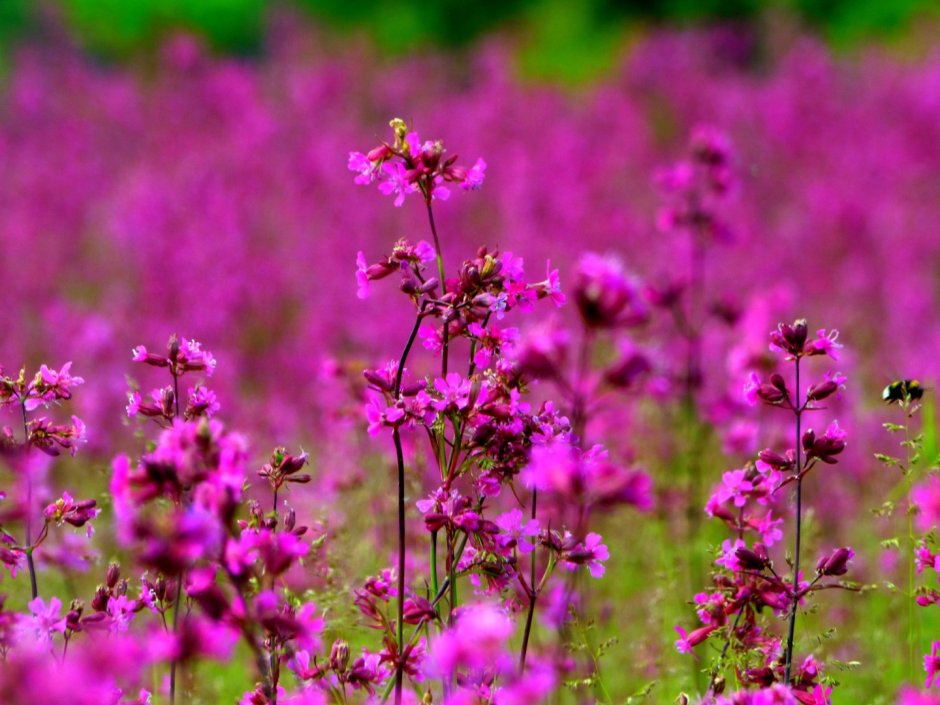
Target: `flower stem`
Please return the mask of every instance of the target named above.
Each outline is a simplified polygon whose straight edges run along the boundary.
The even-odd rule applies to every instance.
[[[794,471],[796,478],[796,502],[795,535],[792,599],[785,656],[785,674],[784,683],[789,685],[791,675],[793,659],[793,646],[795,631],[796,615],[799,602],[799,572],[801,541],[802,485],[801,471],[802,467],[801,415],[802,409],[800,398],[800,357],[796,357],[795,364],[795,398],[793,407],[795,415],[795,462]]]
[[[31,593],[32,599],[36,599],[38,595],[37,575],[32,550],[32,517],[31,513],[32,507],[32,478],[30,469],[27,464],[25,475],[27,486],[26,515],[24,520],[25,526],[25,542],[27,547],[26,558],[30,577]],[[25,402],[21,402],[21,409],[24,433],[24,452],[29,453],[29,436],[27,416]]]
[[[174,599],[174,613],[172,627],[174,638],[178,631],[179,615],[181,607],[181,600],[185,573],[185,569],[178,577],[176,585],[176,591]],[[180,409],[179,386],[179,375],[175,367],[171,367],[171,372],[173,379],[175,410],[175,418],[179,419],[181,415]],[[176,680],[178,664],[177,658],[171,662],[170,677],[170,684],[169,699],[170,705],[174,705],[176,697]]]
[[[908,593],[907,608],[908,674],[908,681],[913,682],[915,678],[916,659],[915,653],[917,638],[917,622],[915,618],[915,598],[916,576],[915,560],[916,540],[914,529],[914,508],[911,496],[911,492],[914,482],[913,455],[911,451],[910,426],[913,420],[913,412],[908,410],[907,417],[904,427],[905,440],[904,445],[906,453],[906,466],[907,504],[906,508],[907,522]]]
[[[183,572],[177,578],[174,602],[174,612],[172,625],[172,629],[174,636],[177,634],[181,604],[181,598],[183,587]],[[170,690],[169,697],[171,705],[175,703],[176,687],[176,679],[178,662],[175,658],[171,663],[170,678]]]
[[[433,214],[433,209],[431,203],[430,194],[425,200],[429,223],[433,238],[436,254],[439,277],[442,296],[446,293],[445,288],[445,276],[442,251],[439,239]]]
[[[398,594],[397,605],[397,639],[399,659],[396,665],[395,680],[395,705],[401,705],[403,682],[403,664],[401,659],[404,648],[403,619],[405,580],[406,525],[405,518],[405,469],[403,449],[398,426],[393,431],[393,440],[396,453],[398,488]],[[405,364],[415,341],[423,315],[424,309],[423,304],[417,316],[412,330],[401,355],[396,373],[393,394],[397,402],[400,393]]]
[[[528,646],[538,594],[538,590],[535,585],[536,567],[536,554],[534,545],[531,555],[530,570],[529,593],[529,606],[521,649],[520,662],[520,672],[524,672]],[[537,496],[537,489],[533,488],[531,518],[536,520]],[[537,540],[533,539],[533,545]]]
[[[438,581],[437,558],[437,531],[431,531],[430,550],[430,560],[431,568],[430,572],[431,584],[431,594],[436,595],[439,589]]]
[[[398,428],[393,429],[393,437],[396,453],[398,472],[398,540],[399,544],[398,567],[397,632],[397,641],[399,649],[395,677],[395,705],[400,705],[402,700],[403,674],[403,664],[401,658],[404,646],[403,625],[403,613],[405,582],[405,545],[406,537],[405,514],[405,484],[403,452]]]

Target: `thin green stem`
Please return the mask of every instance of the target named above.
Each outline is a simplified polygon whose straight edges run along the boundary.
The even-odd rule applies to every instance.
[[[30,469],[27,464],[25,474],[27,486],[26,515],[24,519],[25,527],[25,543],[27,547],[26,556],[30,580],[32,600],[38,597],[38,587],[37,576],[32,549],[32,477]],[[25,401],[20,403],[21,409],[24,434],[24,452],[29,453],[29,436],[27,414]]]
[[[796,357],[795,364],[795,397],[793,406],[795,417],[795,462],[794,471],[796,478],[796,498],[795,539],[792,594],[785,659],[785,674],[784,683],[789,685],[791,675],[793,659],[793,647],[797,609],[799,602],[799,575],[801,540],[802,491],[802,443],[801,422],[802,406],[800,400],[800,357]]]
[[[430,547],[430,563],[431,567],[430,571],[431,589],[431,593],[436,595],[439,589],[438,580],[437,557],[437,537],[438,533],[436,530],[431,532]]]
[[[916,578],[915,553],[917,543],[914,528],[914,509],[911,497],[911,492],[914,482],[913,455],[911,451],[910,426],[913,420],[913,412],[908,410],[904,431],[905,437],[904,445],[906,453],[906,465],[907,502],[905,507],[907,518],[907,550],[908,566],[907,624],[908,658],[908,681],[913,682],[915,678],[916,662],[916,646],[918,641],[917,628],[917,621],[915,617],[915,600]]]
[[[445,283],[445,274],[442,250],[439,239],[434,218],[430,194],[425,199],[429,223],[433,238],[435,249],[442,296],[446,294]]]
[[[536,568],[536,552],[535,547],[537,540],[533,537],[533,547],[530,560],[529,605],[521,649],[520,660],[520,672],[523,672],[525,668],[526,658],[538,593],[538,590],[535,584]],[[531,516],[532,520],[536,519],[537,499],[537,489],[533,488]]]
[[[406,515],[405,510],[405,467],[403,449],[398,426],[393,429],[393,438],[396,454],[398,490],[398,573],[397,618],[397,640],[399,658],[404,652],[403,615],[405,592]],[[424,305],[422,305],[417,316],[412,330],[401,355],[396,373],[393,395],[397,402],[400,394],[405,364],[415,342],[424,310]],[[396,705],[401,705],[403,682],[403,664],[400,657],[395,670],[395,681]]]
[[[178,630],[179,616],[181,608],[181,601],[184,581],[185,571],[182,571],[178,577],[176,585],[176,592],[174,600],[174,613],[172,625],[174,637]],[[176,686],[177,680],[178,660],[174,659],[171,663],[170,674],[169,699],[170,705],[174,705],[176,698]],[[179,390],[179,376],[175,367],[171,367],[171,372],[173,379],[175,411],[175,418],[180,418],[181,412]]]

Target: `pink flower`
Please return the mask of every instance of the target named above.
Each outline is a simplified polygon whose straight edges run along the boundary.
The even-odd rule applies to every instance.
[[[349,170],[357,173],[354,179],[354,183],[361,185],[367,185],[374,182],[377,165],[370,160],[365,154],[358,152],[352,151],[349,153],[348,166]]]
[[[111,624],[110,628],[113,633],[120,633],[128,630],[131,623],[138,608],[138,601],[129,599],[126,595],[121,595],[116,597],[110,597],[107,606],[107,613],[111,619]]]
[[[718,565],[722,566],[728,570],[734,572],[740,571],[741,567],[736,553],[739,548],[747,548],[746,543],[740,539],[735,539],[733,543],[730,539],[723,540],[721,554],[715,562]]]
[[[474,165],[469,169],[461,185],[464,190],[477,190],[481,188],[484,181],[487,164],[482,158],[478,158]]]
[[[911,500],[917,511],[915,520],[919,530],[923,532],[929,531],[940,523],[940,476],[932,475],[927,480],[914,487],[911,493]]]
[[[673,627],[680,637],[675,643],[676,648],[679,653],[692,653],[695,646],[705,641],[711,633],[715,631],[716,626],[705,626],[692,631],[691,633],[687,633],[685,629],[678,625]]]
[[[525,520],[522,511],[518,508],[509,511],[496,517],[494,521],[503,532],[497,536],[500,545],[507,549],[516,548],[520,554],[529,554],[535,549],[531,540],[539,535],[539,522],[535,519]]]
[[[727,501],[732,500],[735,507],[740,508],[746,504],[750,493],[754,491],[754,484],[750,481],[746,479],[747,471],[742,469],[726,471],[723,475],[722,482],[715,494],[716,500],[722,503]]]
[[[836,342],[839,336],[838,330],[831,330],[828,334],[824,328],[817,330],[817,338],[809,342],[808,347],[813,351],[809,354],[827,354],[834,360],[838,360],[838,350],[844,346]]]
[[[391,162],[383,164],[382,169],[385,179],[379,186],[379,191],[385,195],[395,195],[394,205],[399,208],[404,202],[407,195],[416,191],[414,184],[408,181],[405,168],[400,162]]]
[[[602,542],[602,537],[596,533],[588,533],[583,543],[576,544],[571,548],[563,550],[559,559],[568,570],[573,570],[580,565],[586,565],[592,577],[599,579],[605,574],[605,567],[602,562],[609,559],[609,550]]]
[[[551,263],[550,260],[546,262],[547,279],[544,285],[547,294],[558,308],[562,306],[566,303],[566,295],[562,292],[558,269],[551,269]]]
[[[924,665],[924,669],[927,675],[924,687],[929,688],[936,684],[940,684],[940,641],[934,641],[929,654],[925,655],[923,661]]]
[[[50,598],[48,607],[42,597],[37,597],[28,603],[29,610],[32,614],[32,618],[25,618],[20,622],[19,629],[21,637],[27,645],[31,642],[40,648],[46,650],[51,648],[54,633],[64,633],[66,629],[66,619],[60,615],[62,605],[60,600],[55,597]]]
[[[357,254],[357,266],[356,279],[358,287],[356,296],[360,299],[366,299],[369,295],[369,282],[368,271],[369,265],[365,258],[364,252],[360,250]]]
[[[427,674],[433,676],[447,677],[460,668],[472,670],[497,665],[507,657],[506,647],[513,630],[513,623],[506,613],[490,603],[478,603],[460,609],[454,626],[440,635],[433,644],[426,668]]]
[[[758,392],[763,384],[756,372],[750,372],[744,387],[744,396],[748,405],[755,406],[758,402]]]
[[[444,378],[437,378],[433,386],[440,394],[442,398],[432,400],[431,405],[439,411],[445,411],[464,410],[469,404],[469,397],[471,389],[470,381],[463,378],[459,373],[451,372]]]

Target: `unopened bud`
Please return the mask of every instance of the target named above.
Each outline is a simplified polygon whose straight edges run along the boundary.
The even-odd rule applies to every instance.
[[[817,564],[817,573],[827,576],[835,576],[844,575],[847,571],[847,563],[854,555],[854,551],[850,548],[846,547],[842,547],[834,550],[830,555],[821,557]]]
[[[811,386],[807,393],[807,399],[811,401],[818,401],[826,398],[838,390],[838,386],[833,380],[827,380],[819,384]]]
[[[350,656],[348,643],[343,640],[336,640],[332,646],[330,656],[330,665],[333,670],[339,672],[344,672],[348,665]]]
[[[108,590],[104,585],[99,585],[95,592],[91,602],[91,605],[94,610],[100,612],[106,611],[110,595]]]

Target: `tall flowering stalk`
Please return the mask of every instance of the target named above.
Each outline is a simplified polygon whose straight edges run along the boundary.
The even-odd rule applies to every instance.
[[[793,366],[793,386],[778,372],[765,381],[752,373],[744,389],[748,401],[786,409],[794,415],[795,445],[781,453],[768,448],[744,468],[727,471],[707,504],[706,513],[723,521],[734,533],[734,538],[724,541],[717,564],[722,570],[715,575],[713,591],[695,596],[701,627],[689,632],[677,626],[680,639],[675,643],[680,652],[689,652],[716,633],[724,638],[706,694],[706,702],[739,702],[717,698],[726,687],[722,672],[727,657],[735,655],[735,671],[743,686],[782,691],[790,698],[807,705],[826,705],[829,691],[817,681],[822,667],[811,655],[794,669],[795,624],[798,607],[812,593],[832,588],[855,589],[851,584],[824,580],[844,575],[854,552],[848,547],[837,548],[819,558],[813,580],[806,580],[801,573],[803,481],[819,463],[834,465],[845,447],[845,434],[834,421],[821,436],[802,426],[802,414],[823,409],[822,402],[838,393],[846,379],[839,373],[830,373],[803,391],[800,370],[802,359],[826,354],[837,359],[837,333],[819,330],[815,339],[808,339],[807,322],[800,320],[791,325],[781,324],[770,334],[770,348]],[[782,489],[794,484],[794,535],[790,578],[776,570],[770,549],[783,538],[779,514]],[[787,620],[785,636],[776,637],[759,623],[759,614],[767,608]]]
[[[685,357],[675,375],[677,384],[681,391],[681,412],[685,435],[683,466],[687,484],[686,508],[687,540],[692,541],[699,536],[701,493],[703,469],[701,462],[711,429],[705,417],[702,395],[705,384],[703,360],[705,336],[712,318],[722,318],[721,307],[709,301],[708,272],[708,253],[717,245],[731,241],[733,236],[724,212],[737,180],[733,151],[728,136],[711,126],[699,125],[692,130],[687,157],[656,173],[656,181],[662,195],[662,203],[656,215],[656,223],[661,232],[686,240],[676,246],[687,254],[684,275],[676,276],[660,285],[648,287],[648,295],[653,304],[669,313],[676,333],[685,344]],[[692,558],[689,574],[693,586],[700,583],[701,564]]]
[[[133,606],[134,612],[146,606],[161,618],[170,668],[169,701],[174,702],[177,692],[177,670],[184,664],[203,656],[224,657],[240,637],[253,654],[261,683],[241,702],[277,705],[280,689],[281,662],[319,648],[317,636],[324,626],[313,604],[287,599],[283,576],[309,552],[310,544],[301,539],[307,532],[289,506],[282,516],[277,493],[292,484],[309,482],[311,476],[299,472],[308,461],[305,453],[295,456],[278,447],[257,474],[273,491],[272,511],[266,515],[258,502],[242,495],[246,482],[247,442],[240,434],[228,432],[214,416],[220,408],[214,394],[197,381],[180,399],[180,379],[191,373],[212,374],[216,359],[194,341],[173,336],[164,355],[139,346],[133,350],[133,360],[169,371],[171,384],[154,390],[146,402],[137,391],[130,394],[126,413],[153,419],[162,429],[153,447],[134,466],[125,455],[114,459],[111,485],[119,542],[135,551],[138,561],[157,576],[143,576],[141,596]],[[106,603],[120,596],[110,576],[97,603]],[[247,510],[245,518],[238,518],[239,510]],[[183,600],[184,592],[189,599],[189,610]],[[166,622],[172,608],[172,623]]]
[[[433,257],[436,261],[438,278],[425,279],[419,265],[430,258],[427,246],[407,253],[405,244],[394,256],[403,264],[410,259],[415,278],[407,287],[404,282],[401,289],[411,295],[418,308],[414,326],[407,340],[394,373],[394,382],[390,391],[394,399],[400,398],[403,375],[423,318],[434,313],[444,318],[443,335],[441,345],[441,375],[447,378],[450,341],[450,322],[446,304],[437,309],[429,308],[430,300],[419,301],[424,295],[433,294],[439,289],[446,295],[444,258],[433,214],[432,201],[449,199],[448,182],[458,182],[466,190],[479,188],[483,181],[486,165],[481,159],[469,170],[455,165],[457,155],[446,157],[442,142],[421,142],[417,133],[409,130],[404,120],[396,118],[390,124],[394,134],[393,142],[380,145],[366,154],[350,152],[348,168],[357,172],[356,183],[366,185],[379,178],[379,189],[383,194],[395,196],[395,206],[400,207],[409,194],[420,193],[424,200],[433,241]],[[397,647],[400,655],[404,647],[405,553],[406,535],[405,496],[405,462],[399,428],[395,425],[393,432],[398,478],[398,588]],[[360,251],[359,260],[360,297],[364,297],[369,281],[393,273],[395,266],[393,258],[369,267],[365,265],[364,255]],[[395,676],[396,704],[402,701],[403,664],[399,658]],[[436,532],[432,540],[432,562],[436,561]],[[453,563],[452,547],[448,542],[448,562]],[[451,572],[452,604],[455,586]],[[436,583],[437,568],[434,564],[432,574]]]
[[[535,520],[539,491],[546,493],[543,514],[572,522],[576,536],[584,533],[593,515],[626,505],[645,510],[652,508],[652,482],[643,470],[627,467],[607,457],[605,449],[592,443],[599,433],[596,422],[605,419],[610,426],[617,425],[632,411],[631,398],[639,395],[653,365],[646,355],[632,344],[627,336],[648,321],[649,309],[642,296],[640,284],[615,256],[586,253],[579,259],[575,271],[571,298],[578,315],[578,327],[571,331],[556,321],[534,328],[521,340],[515,355],[522,371],[534,379],[549,383],[572,427],[568,445],[535,450],[527,476],[551,478],[546,487],[531,484],[531,520]],[[566,606],[562,621],[567,622],[569,608],[577,616],[581,593],[574,581],[580,573],[570,573],[559,602]],[[535,609],[535,599],[530,602],[523,642],[523,664],[529,629]],[[622,454],[631,454],[628,438],[618,438]],[[597,348],[618,349],[615,355],[597,356]],[[536,554],[531,555],[530,575],[534,577]],[[615,413],[617,422],[604,418]],[[570,638],[569,625],[562,631]]]
[[[538,517],[538,493],[556,491],[546,468],[535,459],[540,450],[565,452],[573,446],[572,424],[547,401],[536,411],[523,399],[527,377],[512,353],[517,330],[503,326],[502,320],[514,309],[527,310],[539,299],[551,299],[557,306],[564,303],[556,271],[547,266],[545,281],[526,283],[521,257],[482,246],[473,257],[464,260],[453,277],[447,278],[431,204],[448,197],[447,183],[456,182],[469,191],[481,185],[486,164],[480,159],[470,170],[459,167],[439,142],[423,142],[400,120],[391,121],[395,141],[382,144],[367,154],[351,153],[348,168],[357,172],[356,183],[378,182],[380,191],[395,197],[398,206],[412,193],[423,194],[434,244],[400,240],[388,255],[372,265],[359,252],[358,267],[359,297],[367,297],[370,283],[398,272],[401,288],[416,309],[416,320],[400,358],[383,367],[363,372],[372,396],[366,410],[371,434],[391,428],[398,476],[398,569],[366,582],[355,599],[370,625],[386,633],[381,660],[394,668],[394,679],[384,688],[387,697],[394,688],[396,704],[402,701],[404,675],[420,673],[425,641],[435,624],[446,634],[463,624],[457,582],[468,575],[478,595],[506,595],[507,608],[515,604],[513,584],[521,589],[526,617],[518,663],[520,672],[525,669],[537,597],[557,565],[572,571],[582,565],[598,578],[609,553],[598,535],[544,527]],[[405,463],[401,433],[413,429],[423,430],[438,473],[437,486],[417,504],[429,536],[429,593],[426,597],[411,593],[405,575]],[[421,380],[409,375],[406,365],[418,336],[424,347],[440,357],[440,376]],[[518,475],[532,492],[531,506],[486,518],[505,486],[516,496],[514,481]],[[468,687],[451,668],[437,671],[445,698],[458,697],[459,689]],[[452,369],[451,352],[459,340],[467,353],[465,374]],[[396,620],[388,620],[381,604],[396,597]],[[404,623],[415,625],[411,638],[404,638]],[[439,566],[438,540],[443,540],[443,567]],[[545,556],[539,577],[537,552]],[[527,570],[519,567],[519,558],[528,557]],[[436,261],[437,277],[426,271]]]
[[[199,383],[189,390],[186,405],[181,407],[180,380],[186,373],[203,372],[210,377],[217,363],[211,354],[203,350],[198,342],[185,339],[180,340],[174,334],[167,343],[166,355],[150,352],[143,346],[135,347],[131,354],[134,361],[167,370],[171,378],[170,385],[152,390],[150,402],[145,402],[137,391],[131,393],[126,407],[128,416],[138,415],[160,420],[165,424],[172,426],[174,420],[183,418],[190,420],[204,415],[209,418],[217,409],[218,405],[213,393]],[[172,627],[175,634],[178,630],[185,573],[181,571],[177,577],[174,594]],[[171,664],[169,694],[171,704],[175,702],[178,661],[174,659]],[[179,502],[184,501],[185,497],[181,496],[175,499]]]

